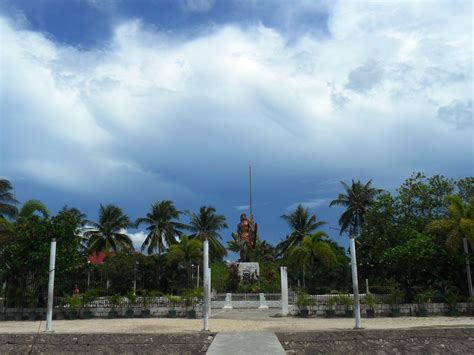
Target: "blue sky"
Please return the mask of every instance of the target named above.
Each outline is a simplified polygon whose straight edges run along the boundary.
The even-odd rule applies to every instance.
[[[340,189],[339,180],[372,178],[375,185],[392,191],[415,170],[457,178],[473,175],[472,80],[473,11],[471,1],[369,2],[358,1],[158,0],[37,0],[4,0],[0,6],[1,64],[0,175],[12,179],[19,199],[41,198],[53,212],[65,204],[78,207],[95,220],[99,203],[118,203],[133,219],[146,213],[152,201],[171,198],[180,210],[194,209],[209,203],[225,214],[232,230],[248,204],[247,168],[252,163],[254,175],[254,212],[263,238],[275,244],[289,231],[279,216],[300,202],[335,227],[340,210],[327,208]],[[140,231],[130,230],[137,245],[144,236]],[[342,245],[346,242],[328,227],[326,231]],[[223,232],[224,239],[229,239],[231,230]]]

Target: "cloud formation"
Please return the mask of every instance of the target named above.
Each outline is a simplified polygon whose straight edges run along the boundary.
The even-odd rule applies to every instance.
[[[472,146],[472,130],[456,128],[472,128],[472,31],[466,31],[471,22],[471,3],[447,2],[341,2],[326,4],[328,35],[324,37],[308,32],[296,38],[288,36],[284,29],[270,28],[261,24],[241,26],[237,23],[212,25],[190,37],[181,36],[149,26],[138,19],[123,19],[115,24],[107,45],[86,50],[56,42],[47,35],[29,30],[27,25],[5,17],[0,18],[2,37],[1,174],[59,188],[91,195],[99,193],[147,187],[147,195],[181,197],[196,200],[235,193],[234,186],[247,186],[241,179],[250,161],[260,173],[260,193],[268,199],[276,198],[274,191],[290,190],[278,201],[283,209],[294,201],[304,201],[308,207],[315,207],[328,196],[327,191],[320,195],[304,185],[287,184],[298,179],[340,178],[346,176],[373,177],[387,187],[405,177],[413,170],[462,175],[472,174],[472,156],[458,155]],[[180,2],[190,11],[208,11],[214,1],[190,0]],[[302,16],[304,5],[286,13],[291,23]],[[232,198],[228,205],[237,206],[241,200]]]

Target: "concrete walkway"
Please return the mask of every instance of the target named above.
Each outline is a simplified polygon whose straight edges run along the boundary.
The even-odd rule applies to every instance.
[[[212,343],[207,352],[208,355],[249,355],[253,354],[266,355],[284,355],[286,354],[280,342],[274,333],[266,332],[237,332],[227,333],[218,333]]]

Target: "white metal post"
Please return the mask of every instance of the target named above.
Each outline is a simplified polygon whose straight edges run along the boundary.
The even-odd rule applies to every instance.
[[[209,290],[209,269],[208,265],[209,259],[209,243],[207,239],[204,242],[203,247],[204,251],[203,252],[203,296],[203,330],[208,332],[209,328],[209,308],[210,300],[209,302],[210,297]]]
[[[51,242],[50,251],[49,279],[48,288],[47,314],[46,325],[46,331],[52,331],[52,320],[53,308],[54,286],[55,267],[56,247],[56,240],[53,238]]]
[[[280,267],[281,275],[281,296],[282,312],[282,316],[287,316],[288,314],[288,286],[287,271],[287,267]]]
[[[357,267],[356,256],[355,239],[352,237],[349,238],[350,246],[351,262],[352,274],[352,278],[354,298],[354,302],[355,324],[355,329],[361,329],[361,317],[360,310],[359,293],[358,282]]]

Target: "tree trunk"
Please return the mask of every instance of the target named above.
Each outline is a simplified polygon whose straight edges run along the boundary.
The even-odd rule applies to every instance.
[[[355,238],[350,236],[349,240],[350,244],[351,263],[353,288],[354,300],[355,329],[361,329],[361,316],[360,312],[359,291],[358,285],[357,266],[356,257]]]

